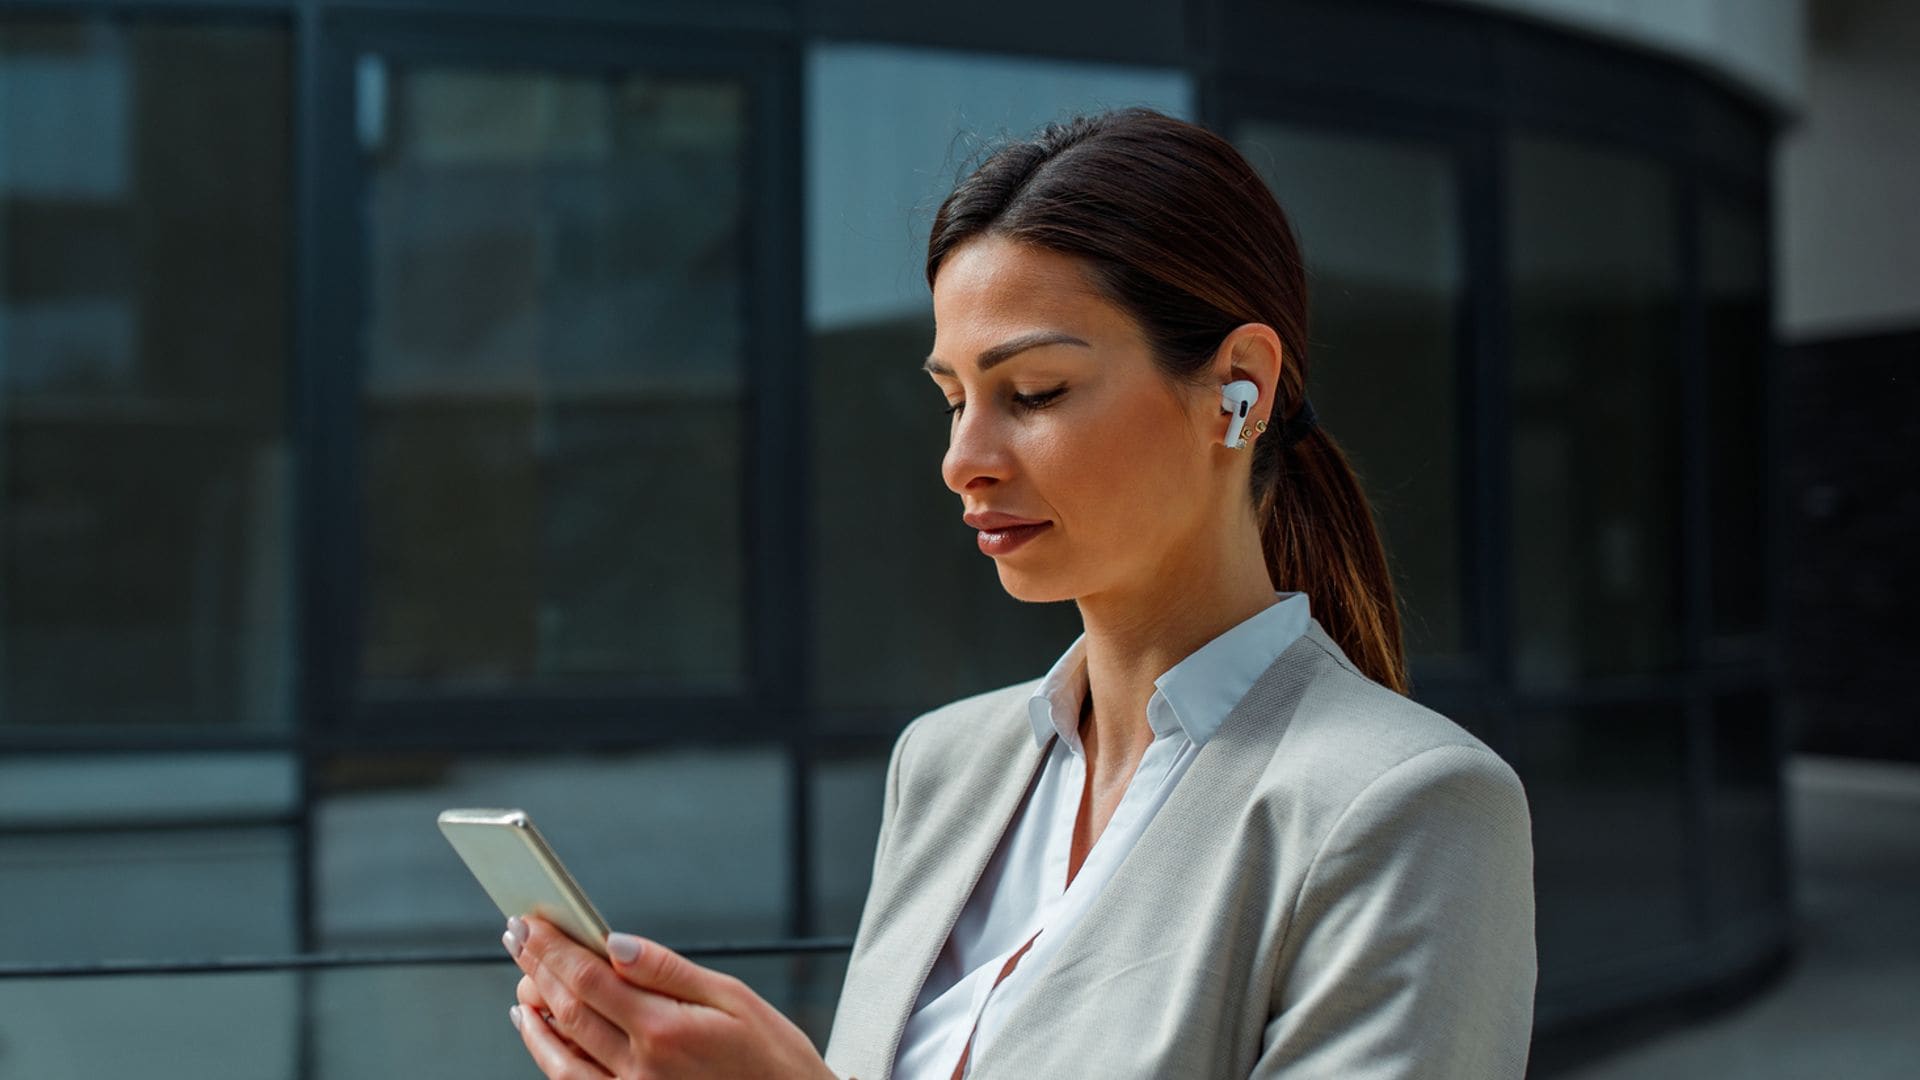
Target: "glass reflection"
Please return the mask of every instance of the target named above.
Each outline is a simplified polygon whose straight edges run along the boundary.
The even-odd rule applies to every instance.
[[[1519,754],[1512,759],[1527,789],[1533,818],[1540,983],[1543,989],[1672,961],[1673,951],[1686,946],[1692,928],[1688,890],[1686,731],[1684,710],[1677,704],[1638,703],[1522,716],[1518,728]]]
[[[284,413],[288,328],[288,44],[280,30],[8,17],[0,20],[0,726],[136,726],[277,727],[288,722],[288,461]]]
[[[1712,557],[1709,571],[1713,636],[1709,640],[1710,657],[1719,660],[1759,658],[1768,602],[1766,575],[1766,395],[1769,341],[1764,220],[1757,211],[1722,196],[1704,199],[1701,214],[1708,410],[1707,429]]]
[[[481,947],[497,939],[500,916],[434,825],[438,811],[455,806],[515,806],[528,812],[581,886],[612,925],[667,941],[706,942],[772,938],[786,933],[788,916],[790,776],[782,748],[684,748],[643,753],[504,758],[428,755],[335,758],[323,769],[315,816],[317,937],[320,948],[348,950],[437,947]]]
[[[369,176],[370,321],[363,424],[367,601],[362,669],[376,693],[640,678],[683,690],[738,691],[747,681],[744,550],[743,159],[747,125],[745,88],[733,80],[621,75],[587,79],[516,70],[396,69],[371,56],[361,62],[361,138]]]
[[[360,964],[312,971],[68,978],[0,977],[0,1046],[6,1046],[9,1075],[49,1079],[138,1075],[145,1080],[193,1080],[240,1075],[265,1080],[362,1080],[369,1077],[460,1077],[466,1080],[518,1080],[537,1072],[505,1015],[520,973],[502,952],[497,962],[453,964]],[[844,954],[695,957],[705,965],[740,978],[824,1047],[845,968]],[[113,1038],[99,1037],[101,1016],[112,1017]]]
[[[947,444],[942,399],[920,368],[934,331],[923,265],[932,216],[975,151],[1003,134],[1022,136],[1049,120],[1109,105],[1146,104],[1183,117],[1193,114],[1191,83],[1181,72],[880,46],[818,45],[809,49],[807,70],[808,296],[815,613],[812,689],[826,730],[895,729],[902,709],[923,707],[1042,674],[1079,631],[1078,613],[1070,604],[1026,605],[1007,596],[991,561],[981,556],[938,469]]]
[[[1672,179],[1657,162],[1569,143],[1521,137],[1510,153],[1508,257],[1512,280],[1511,475],[1513,670],[1517,682],[1537,687],[1671,669],[1681,658],[1678,275]]]
[[[1400,591],[1406,646],[1413,657],[1460,653],[1467,648],[1461,538],[1464,527],[1460,482],[1459,315],[1465,292],[1455,164],[1446,152],[1409,140],[1331,134],[1271,123],[1244,124],[1235,141],[1269,183],[1294,226],[1309,268],[1311,324],[1310,395],[1316,410],[1346,448],[1367,492]]]

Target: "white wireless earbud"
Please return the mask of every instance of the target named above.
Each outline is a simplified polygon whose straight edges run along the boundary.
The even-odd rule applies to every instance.
[[[1229,426],[1223,441],[1228,448],[1240,448],[1243,444],[1242,433],[1245,428],[1249,411],[1258,398],[1258,386],[1250,380],[1236,380],[1222,386],[1222,409],[1232,415]]]

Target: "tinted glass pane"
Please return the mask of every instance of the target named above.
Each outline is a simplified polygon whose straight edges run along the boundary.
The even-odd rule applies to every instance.
[[[1756,633],[1763,628],[1767,603],[1765,493],[1766,475],[1765,398],[1770,330],[1768,319],[1764,219],[1755,211],[1723,198],[1706,198],[1701,215],[1705,304],[1712,561],[1710,569],[1713,655],[1721,659],[1753,658],[1761,652]]]
[[[1687,813],[1684,714],[1680,706],[1638,704],[1521,716],[1515,763],[1527,788],[1533,819],[1537,898],[1537,934],[1542,988],[1660,962],[1659,951],[1683,945],[1689,932],[1685,839]]]
[[[920,367],[935,333],[923,266],[931,217],[979,146],[1005,133],[1023,136],[1047,120],[1114,102],[1149,104],[1175,115],[1192,115],[1192,92],[1185,76],[1165,70],[1025,60],[906,48],[824,45],[809,50],[807,100],[808,255],[815,613],[813,688],[828,727],[897,731],[900,712],[1042,674],[1079,631],[1078,612],[1071,604],[1029,605],[1011,599],[960,517],[963,507],[939,475],[947,436],[944,399]]]
[[[107,755],[63,754],[0,758],[0,891],[8,917],[0,920],[0,963],[121,959],[173,960],[221,955],[286,953],[296,947],[296,847],[293,824],[299,801],[299,773],[290,755],[272,753],[123,753]]]
[[[8,1071],[18,1076],[62,1078],[132,1076],[169,1080],[231,1076],[242,1062],[246,1075],[271,1080],[293,1080],[299,1053],[301,975],[289,972],[193,977],[159,976],[113,978],[0,979],[0,1045],[5,1045]],[[80,1025],[82,1017],[113,1016],[112,1038]]]
[[[740,690],[747,677],[742,490],[745,482],[743,253],[746,92],[736,81],[627,75],[572,78],[535,72],[392,68],[370,56],[359,67],[360,133],[368,176],[370,307],[363,417],[366,602],[362,668],[375,692],[641,678],[681,689]]]
[[[1407,647],[1412,655],[1457,653],[1466,648],[1462,586],[1458,318],[1464,295],[1456,169],[1446,152],[1409,141],[1324,134],[1273,124],[1243,126],[1236,142],[1265,177],[1294,225],[1309,269],[1311,355],[1307,359],[1310,393],[1316,412],[1345,447],[1362,479],[1401,591]]]
[[[874,853],[885,797],[885,774],[889,756],[887,746],[878,746],[865,754],[815,755],[811,799],[811,815],[815,933],[825,936],[852,935],[857,927],[871,880]]]
[[[1786,886],[1784,861],[1785,822],[1775,714],[1770,696],[1764,691],[1718,698],[1712,708],[1713,781],[1709,803],[1711,860],[1710,907],[1717,920],[1749,913],[1778,914],[1784,911]]]
[[[686,750],[639,754],[500,759],[401,757],[338,759],[328,766],[316,815],[318,929],[321,947],[351,949],[397,946],[480,947],[499,938],[501,917],[440,833],[434,821],[439,810],[459,806],[515,806],[526,810],[609,923],[664,940],[689,942],[769,938],[786,933],[790,776],[780,749]]]
[[[1650,161],[1543,139],[1517,139],[1510,150],[1508,259],[1512,275],[1511,468],[1513,655],[1514,675],[1524,684],[1545,685],[1670,668],[1679,658],[1679,375],[1674,198],[1669,173]]]
[[[27,19],[0,17],[0,725],[278,725],[286,722],[288,671],[288,462],[283,401],[287,362],[289,84],[286,36],[277,29]]]
[[[310,1073],[285,1073],[322,1080],[360,1080],[371,1077],[457,1077],[467,1080],[520,1080],[540,1076],[506,1017],[520,972],[504,959],[498,966],[409,966],[328,971],[313,978],[307,1003],[314,1070]],[[832,1011],[846,970],[843,955],[730,957],[697,962],[737,977],[802,1028],[823,1049],[831,1027]]]
[[[0,925],[0,957],[9,962],[55,962],[138,959],[203,959],[214,956],[278,956],[297,951],[295,841],[291,829],[278,827],[157,829],[136,819],[126,827],[0,835],[0,881],[4,881],[7,917]]]
[[[15,829],[102,828],[206,823],[220,820],[259,819],[293,813],[300,797],[297,768],[290,754],[270,752],[188,753],[41,754],[0,758],[0,831]]]
[[[201,1080],[242,1075],[263,1080],[363,1080],[373,1077],[459,1077],[463,1080],[516,1080],[539,1075],[505,1016],[519,975],[503,953],[495,964],[361,966],[318,971],[203,975],[0,980],[0,1044],[7,1048],[8,1075],[37,1078],[140,1077],[144,1080]],[[824,1048],[845,967],[844,955],[754,956],[698,960],[705,965],[740,978]],[[99,1038],[98,1017],[112,1017],[112,1038]]]

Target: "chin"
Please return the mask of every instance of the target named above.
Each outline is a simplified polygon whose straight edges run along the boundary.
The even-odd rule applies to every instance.
[[[1046,603],[1073,600],[1078,594],[1064,577],[1010,567],[1006,562],[997,562],[1000,580],[1004,589],[1012,598],[1025,603]]]

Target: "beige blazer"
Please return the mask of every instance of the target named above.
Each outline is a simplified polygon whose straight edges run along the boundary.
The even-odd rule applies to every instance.
[[[1486,1080],[1523,1076],[1530,1039],[1536,970],[1530,816],[1522,785],[1510,767],[1461,726],[1361,675],[1317,621],[1267,668],[1228,716],[996,1038],[976,1050],[968,1075],[979,1078],[1451,1078]],[[914,719],[893,747],[871,884],[825,1054],[840,1076],[887,1080],[910,1010],[960,911],[1043,762],[1025,712],[1038,678],[954,702]]]

